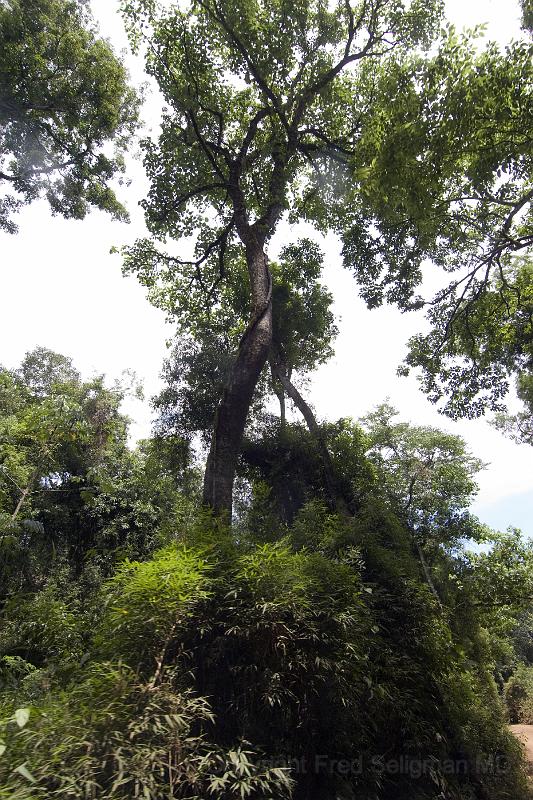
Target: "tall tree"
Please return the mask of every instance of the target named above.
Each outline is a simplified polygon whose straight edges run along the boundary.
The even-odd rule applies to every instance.
[[[332,355],[332,341],[337,331],[331,308],[333,297],[320,281],[323,256],[318,246],[309,239],[300,239],[295,244],[282,248],[278,259],[270,264],[272,279],[272,336],[268,359],[269,374],[264,370],[256,387],[249,419],[257,419],[257,412],[262,411],[269,395],[274,394],[279,401],[281,432],[286,428],[286,397],[290,398],[303,417],[321,452],[330,496],[337,505],[342,504],[324,434],[311,407],[295,384]],[[165,364],[164,375],[166,386],[154,402],[159,415],[157,427],[162,433],[172,430],[188,437],[199,432],[204,439],[210,433],[217,404],[224,391],[247,322],[247,277],[246,266],[243,260],[239,268],[234,263],[232,274],[217,291],[217,306],[199,309],[194,304],[186,314],[180,314],[178,326],[180,333],[171,358]],[[144,272],[143,281],[150,289],[153,302],[174,316],[173,281],[155,268]]]
[[[368,436],[368,456],[376,470],[379,490],[397,515],[409,528],[427,581],[432,591],[437,594],[432,575],[432,562],[440,555],[443,547],[449,550],[468,538],[475,538],[479,533],[479,522],[467,511],[478,488],[474,478],[484,465],[480,460],[472,456],[462,438],[435,428],[396,421],[397,411],[385,402],[361,420]]]
[[[17,230],[11,215],[23,205],[42,196],[46,197],[53,212],[71,218],[82,219],[91,206],[105,210],[119,218],[125,218],[126,213],[110,185],[111,180],[124,171],[123,151],[136,125],[138,102],[128,83],[126,70],[107,42],[98,36],[85,2],[78,0],[7,0],[0,5],[0,226],[9,233]],[[110,152],[109,143],[114,143],[115,153]]]
[[[158,142],[145,142],[145,163],[152,186],[144,204],[150,232],[159,239],[195,236],[195,254],[189,258],[160,251],[151,241],[139,242],[130,253],[130,266],[142,276],[147,263],[160,262],[175,278],[177,298],[198,288],[208,297],[231,270],[237,250],[244,250],[249,280],[249,319],[216,413],[212,441],[205,474],[204,499],[216,512],[230,513],[234,475],[247,414],[260,373],[269,355],[272,339],[272,283],[267,254],[268,243],[285,211],[297,219],[303,212],[321,229],[328,227],[328,207],[348,177],[347,167],[372,102],[362,90],[379,62],[393,64],[419,45],[427,45],[439,22],[440,2],[368,0],[354,4],[343,1],[329,7],[317,0],[301,0],[295,3],[237,0],[199,0],[183,11],[178,5],[156,15],[154,3],[142,0],[123,4],[133,41],[139,44],[141,33],[149,28],[146,45],[148,72],[157,80],[167,105]]]
[[[422,545],[432,543],[452,545],[466,536],[463,524],[465,515],[478,488],[474,478],[484,465],[468,451],[464,440],[460,437],[429,426],[418,426],[395,420],[398,412],[385,402],[361,420],[368,437],[368,456],[377,471],[379,486],[398,516],[406,523]]]

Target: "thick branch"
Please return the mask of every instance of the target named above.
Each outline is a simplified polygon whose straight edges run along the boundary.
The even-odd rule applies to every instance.
[[[347,156],[354,156],[354,151],[337,142],[333,141],[326,136],[323,132],[313,126],[312,128],[306,128],[301,131],[301,135],[311,134],[313,136],[318,139],[326,145],[328,149],[334,150]]]
[[[217,183],[205,184],[195,188],[178,196],[172,204],[170,208],[165,210],[165,212],[158,217],[159,221],[163,221],[166,217],[169,210],[175,211],[181,206],[185,204],[190,200],[194,198],[218,189],[222,189],[227,190],[227,183],[218,182]]]
[[[225,181],[225,177],[218,164],[212,152],[215,148],[212,143],[208,142],[204,137],[200,130],[196,117],[191,108],[186,113],[191,123],[197,140],[216,174],[220,177],[222,181]]]
[[[236,160],[239,166],[240,167],[248,152],[250,146],[258,130],[259,125],[261,121],[272,113],[272,109],[268,107],[263,107],[256,113],[250,122],[248,129],[244,137],[242,145]]]
[[[328,70],[314,83],[305,89],[295,111],[291,124],[291,128],[295,129],[300,123],[302,119],[309,102],[350,64],[360,60],[370,55],[376,55],[371,49],[375,43],[375,38],[371,33],[368,40],[362,51],[355,53],[345,54],[339,62]]]
[[[254,224],[254,229],[259,229],[265,237],[272,232],[283,211],[284,206],[283,199],[287,181],[286,173],[288,157],[288,153],[283,153],[277,148],[273,154],[274,165],[270,179],[268,193],[270,200],[264,213]]]

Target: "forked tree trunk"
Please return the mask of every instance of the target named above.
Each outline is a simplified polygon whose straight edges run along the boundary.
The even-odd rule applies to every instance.
[[[239,348],[215,416],[213,434],[205,471],[203,497],[205,505],[211,508],[215,514],[231,519],[234,478],[247,417],[259,376],[267,360],[272,340],[272,286],[267,257],[261,244],[253,243],[247,246],[247,261],[252,293],[252,316],[247,329],[241,340]]]

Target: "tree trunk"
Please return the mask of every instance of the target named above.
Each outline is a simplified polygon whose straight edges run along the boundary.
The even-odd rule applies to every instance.
[[[271,359],[270,366],[273,389],[278,399],[280,408],[280,425],[281,431],[285,431],[286,421],[286,414],[285,391],[277,375],[275,366],[273,361]]]
[[[280,425],[283,432],[285,430],[286,422],[286,411],[285,394],[283,390],[279,392],[278,398],[280,406]]]
[[[439,595],[436,589],[432,579],[430,570],[425,557],[422,547],[416,539],[416,533],[413,533],[416,548],[417,552],[423,571],[426,581],[430,590],[436,599],[439,605],[442,605]]]
[[[30,479],[27,485],[22,492],[18,501],[15,509],[11,516],[11,520],[15,521],[28,495],[32,489],[35,482],[38,476],[38,472],[39,471],[35,470]]]
[[[287,394],[294,403],[304,418],[310,433],[316,440],[322,460],[327,490],[334,508],[343,516],[351,516],[346,501],[338,489],[330,454],[325,443],[322,431],[311,409],[280,365],[275,365],[273,368]]]
[[[205,471],[203,499],[205,504],[211,508],[215,514],[231,519],[234,477],[249,409],[260,374],[267,360],[272,340],[272,285],[268,262],[262,243],[250,240],[245,247],[252,294],[252,314],[250,322],[241,340],[237,354],[215,416],[213,434]]]

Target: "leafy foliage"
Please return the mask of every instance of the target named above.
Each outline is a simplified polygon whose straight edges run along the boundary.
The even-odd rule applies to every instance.
[[[341,3],[328,11],[320,3],[305,2],[291,8],[286,5],[202,2],[188,12],[176,6],[158,14],[153,4],[141,1],[124,4],[125,18],[135,45],[148,34],[147,71],[156,78],[168,105],[159,142],[145,141],[145,163],[153,185],[145,204],[148,225],[156,238],[198,235],[198,266],[206,265],[202,281],[207,288],[218,275],[217,252],[232,257],[231,243],[238,213],[235,191],[242,193],[241,204],[267,227],[270,206],[300,208],[300,182],[312,181],[312,166],[319,172],[322,159],[334,166],[336,156],[341,159],[353,131],[351,115],[343,113],[344,100],[358,104],[346,68],[362,60],[380,59],[391,50],[405,51],[430,38],[439,15],[437,4],[426,5],[385,2],[363,5],[356,10]],[[193,263],[159,254],[147,240],[130,252],[132,268],[143,274],[143,265],[155,257],[161,264],[174,265],[176,286],[198,286],[199,278]],[[212,247],[207,249],[211,225],[206,209],[211,209],[221,225]],[[226,188],[230,187],[230,197],[225,199]]]
[[[468,452],[462,439],[434,428],[417,426],[394,421],[397,411],[388,404],[383,404],[362,419],[368,438],[368,456],[376,468],[381,489],[397,515],[405,521],[421,543],[445,543],[449,546],[465,536],[472,536],[475,522],[469,518],[467,510],[477,490],[475,475],[484,465]]]
[[[126,213],[109,184],[116,175],[124,172],[123,151],[136,126],[138,101],[128,85],[126,70],[107,42],[98,37],[85,4],[76,0],[7,0],[0,8],[0,182],[4,191],[0,200],[0,227],[12,233],[17,229],[10,215],[20,207],[41,196],[46,196],[53,213],[82,220],[91,206],[110,212],[117,218],[124,220]],[[109,143],[115,143],[115,154],[110,154]]]
[[[417,576],[419,572],[404,529],[385,514],[368,510],[350,525],[310,506],[302,511],[285,541],[246,546],[226,538],[222,547],[220,531],[206,518],[198,517],[187,533],[189,543],[164,549],[143,563],[126,562],[100,593],[102,610],[89,661],[83,660],[62,691],[42,692],[21,727],[14,716],[28,690],[27,678],[4,693],[4,753],[0,759],[1,785],[5,795],[19,798],[63,796],[104,798],[149,797],[283,797],[298,796],[408,798],[438,797],[440,791],[455,797],[516,797],[526,797],[520,774],[518,745],[503,733],[500,707],[483,666],[476,623],[462,639]],[[386,765],[401,757],[432,766],[419,775],[390,773]],[[505,755],[510,769],[500,774],[482,765]],[[445,771],[446,758],[466,764],[458,774]],[[358,769],[340,768],[345,761]]]
[[[198,800],[208,795],[217,798],[237,798],[253,792],[256,797],[286,797],[290,783],[283,771],[263,769],[253,763],[244,749],[226,752],[210,745],[198,730],[199,726],[208,726],[213,719],[208,704],[186,692],[181,692],[169,681],[160,684],[155,692],[150,685],[140,683],[133,671],[124,666],[102,663],[91,668],[82,682],[63,697],[31,713],[30,722],[22,730],[7,722],[5,738],[7,751],[11,759],[31,758],[7,776],[0,796],[26,800],[60,795],[69,798],[97,797],[116,800],[135,797],[151,800],[164,795]],[[51,755],[49,747],[50,736],[55,740],[59,731],[62,739]]]
[[[177,629],[185,624],[185,620],[193,614],[195,607],[209,596],[208,564],[195,553],[171,546],[165,550],[158,552],[152,561],[142,563],[125,561],[108,583],[107,611],[101,635],[101,646],[104,652],[109,649],[115,658],[118,654],[126,661],[134,657],[134,666],[139,668],[151,654],[161,651],[160,660],[164,658],[166,648],[174,636]]]
[[[267,488],[267,495],[259,513],[261,517],[272,508],[276,517],[286,523],[292,523],[297,513],[309,502],[320,500],[327,504],[329,500],[325,481],[323,457],[315,437],[299,423],[290,423],[280,428],[277,418],[263,416],[262,423],[251,430],[244,442],[241,473],[255,488],[262,480]],[[363,457],[367,444],[363,432],[349,420],[340,420],[335,423],[323,424],[320,429],[329,454],[339,490],[350,507],[357,508],[374,486],[375,474],[371,464]],[[258,530],[261,524],[258,518],[254,527]],[[253,504],[252,515],[256,512]]]
[[[527,328],[530,288],[529,254],[532,241],[531,218],[531,42],[517,40],[502,50],[492,43],[480,51],[473,42],[449,28],[435,58],[407,60],[375,70],[364,128],[353,162],[354,181],[350,191],[347,216],[344,203],[339,210],[339,229],[344,235],[344,262],[352,268],[370,308],[389,300],[404,309],[426,308],[430,332],[414,336],[404,368],[421,367],[423,387],[432,401],[444,400],[443,411],[451,416],[477,416],[488,408],[497,408],[507,391],[509,376],[521,371],[527,359]],[[434,274],[433,285],[440,287],[433,297],[418,294],[426,265]]]
[[[509,712],[510,722],[516,724],[533,724],[533,668],[520,664],[507,683],[505,687],[505,699]]]

